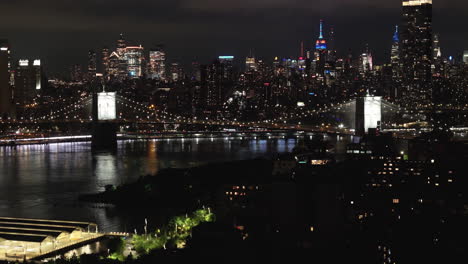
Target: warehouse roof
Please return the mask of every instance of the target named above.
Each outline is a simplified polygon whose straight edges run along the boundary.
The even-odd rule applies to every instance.
[[[38,229],[51,230],[64,232],[71,233],[74,231],[78,230],[82,230],[82,229],[78,227],[68,226],[55,225],[41,224],[30,224],[22,223],[4,222],[0,221],[0,228],[10,228],[31,229]]]
[[[0,222],[22,223],[27,224],[36,224],[53,225],[62,226],[79,227],[85,229],[89,227],[91,225],[95,225],[94,223],[84,222],[68,221],[52,220],[34,219],[18,218],[4,217],[0,217]]]
[[[11,233],[28,234],[43,235],[52,237],[56,238],[60,236],[64,232],[56,230],[36,229],[25,228],[5,227],[1,227],[0,225],[0,232],[7,233]]]
[[[40,243],[47,239],[48,237],[47,235],[27,234],[20,233],[16,233],[0,232],[0,238],[6,239],[7,240],[16,241],[33,242]]]

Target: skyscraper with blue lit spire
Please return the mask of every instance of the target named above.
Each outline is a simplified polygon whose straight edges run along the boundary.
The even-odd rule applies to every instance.
[[[324,70],[327,54],[327,42],[324,36],[323,23],[324,25],[323,20],[320,20],[320,30],[319,37],[316,42],[315,49],[315,54],[314,59],[316,67],[316,71],[315,71],[319,77],[324,75]]]
[[[400,44],[399,29],[398,24],[395,28],[395,32],[394,32],[392,45],[391,52],[391,62],[392,68],[393,78],[398,78],[401,76],[400,65]]]
[[[325,39],[324,40],[323,29],[323,20],[320,20],[320,32],[319,37],[316,42],[316,50],[326,50],[327,48],[327,43]]]

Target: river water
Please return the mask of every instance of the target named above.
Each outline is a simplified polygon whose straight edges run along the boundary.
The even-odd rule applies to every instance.
[[[133,230],[131,217],[119,214],[109,206],[79,203],[77,199],[79,194],[102,191],[107,184],[117,185],[134,181],[141,175],[154,174],[165,168],[186,168],[214,162],[250,159],[260,157],[271,157],[278,154],[292,151],[301,136],[287,137],[278,135],[270,138],[214,138],[170,139],[131,141],[120,141],[116,152],[92,153],[90,143],[64,143],[44,145],[34,145],[11,147],[0,147],[0,216],[83,221],[96,222],[102,231],[129,231]],[[338,150],[342,150],[351,139],[347,137],[325,136],[326,140],[335,145]]]

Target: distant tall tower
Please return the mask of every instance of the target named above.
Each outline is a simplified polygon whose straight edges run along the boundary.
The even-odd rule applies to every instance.
[[[431,70],[433,55],[433,49],[432,44],[433,40],[432,33],[432,0],[403,0],[403,18],[400,35],[400,41],[401,57],[403,80],[406,90],[403,96],[407,99],[407,103],[423,105],[429,104],[432,99],[432,89],[430,84],[431,78]]]
[[[335,38],[335,34],[333,26],[330,30],[328,46],[328,61],[333,62],[337,61],[336,60],[336,55]]]
[[[0,119],[11,117],[13,116],[12,89],[10,84],[11,62],[11,55],[10,46],[8,40],[0,40]]]
[[[126,46],[126,42],[122,33],[121,33],[119,38],[117,42],[117,52],[119,56],[123,56],[125,52]]]
[[[324,40],[323,29],[323,20],[320,20],[320,30],[319,37],[316,42],[316,50],[318,50],[322,51],[327,49],[327,43],[325,39]]]
[[[102,70],[103,76],[107,77],[109,74],[109,59],[110,55],[109,48],[105,47],[104,47],[101,54],[102,56]]]
[[[315,72],[319,75],[322,76],[324,75],[325,67],[325,63],[327,59],[327,42],[325,38],[324,39],[323,28],[323,20],[320,20],[320,30],[319,37],[316,42],[315,47],[315,56],[314,60],[315,62],[316,68]]]
[[[128,73],[126,55],[126,50],[127,46],[126,41],[124,38],[123,33],[121,33],[119,39],[117,40],[117,44],[116,55],[115,53],[113,57],[111,53],[111,55],[113,67],[112,71],[115,78],[122,80],[128,77]]]
[[[392,68],[393,78],[397,78],[400,77],[401,70],[400,69],[400,42],[398,25],[397,25],[394,32],[392,45],[391,52],[391,62]]]
[[[434,34],[433,39],[433,45],[432,43],[433,49],[433,54],[432,52],[433,57],[433,61],[435,61],[442,57],[439,34]]]
[[[362,53],[360,58],[361,60],[359,69],[361,73],[366,73],[373,70],[373,58],[368,45],[366,45],[366,49],[365,49],[364,53]]]
[[[163,47],[160,46],[155,49],[150,50],[149,57],[149,64],[148,66],[149,78],[159,80],[166,80],[166,54],[163,48]]]
[[[250,53],[248,57],[246,59],[246,66],[245,64],[246,71],[257,71],[257,65],[256,61],[255,56],[254,56],[252,51],[250,51]]]
[[[87,70],[88,76],[88,80],[91,80],[95,78],[96,77],[97,65],[96,52],[93,50],[89,50],[88,53],[88,72]]]

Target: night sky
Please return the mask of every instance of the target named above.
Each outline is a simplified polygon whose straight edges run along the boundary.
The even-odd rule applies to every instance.
[[[401,0],[125,0],[2,0],[0,10],[0,38],[7,38],[11,42],[15,58],[40,58],[44,60],[48,73],[66,73],[72,63],[86,64],[88,48],[99,50],[106,45],[114,49],[119,32],[123,32],[130,44],[141,44],[147,49],[156,44],[165,44],[169,59],[178,59],[186,63],[195,60],[205,63],[220,55],[233,55],[244,58],[252,48],[258,57],[270,58],[274,56],[298,56],[301,39],[310,48],[318,35],[318,23],[322,17],[325,21],[327,29],[332,25],[335,29],[337,47],[340,54],[345,54],[349,48],[356,54],[362,51],[367,42],[379,63],[386,62],[389,55],[394,25],[399,23],[401,16]],[[468,19],[468,0],[434,0],[434,30],[441,35],[442,52],[444,56],[461,54],[464,49],[468,49]]]

